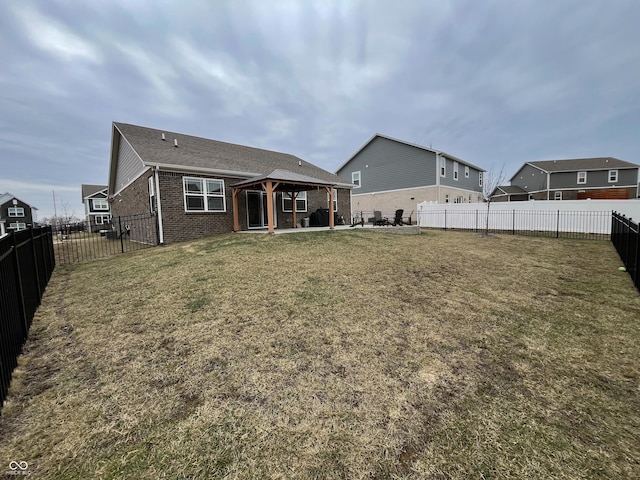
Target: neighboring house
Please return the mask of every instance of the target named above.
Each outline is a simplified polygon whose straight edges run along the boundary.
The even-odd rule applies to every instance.
[[[329,209],[331,195],[334,215],[326,215],[332,225],[337,218],[350,215],[350,182],[292,155],[134,125],[113,122],[112,141],[108,188],[111,213],[115,216],[149,213],[157,216],[157,236],[160,242],[166,244],[215,234],[241,230],[256,229],[292,228],[318,209]],[[136,232],[131,230],[131,238],[135,240]]]
[[[491,195],[492,201],[525,201],[529,200],[529,193],[520,187],[518,186],[498,186]]]
[[[22,230],[34,226],[35,216],[35,211],[37,208],[30,205],[9,193],[0,194],[0,221],[4,221],[4,226],[7,231],[14,230]]]
[[[499,186],[494,195],[494,201],[505,201],[522,200],[525,194],[527,199],[542,200],[622,199],[639,198],[640,166],[629,162],[610,157],[597,158],[537,161],[525,163],[510,180],[510,187]]]
[[[414,210],[417,204],[425,201],[441,203],[473,203],[482,201],[482,181],[484,170],[470,163],[446,153],[379,134],[376,134],[337,170],[337,175],[351,180],[353,184],[352,197],[352,207],[355,212],[370,212],[377,210],[390,213],[398,209],[405,209],[405,215]]]
[[[111,217],[111,212],[110,205],[108,201],[108,187],[105,185],[94,185],[82,184],[81,188],[82,192],[82,199],[85,209],[86,228],[93,233],[102,230],[110,229]]]

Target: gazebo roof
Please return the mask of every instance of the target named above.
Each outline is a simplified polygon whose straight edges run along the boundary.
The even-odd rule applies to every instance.
[[[268,174],[262,175],[245,180],[232,185],[233,188],[238,188],[243,189],[251,187],[269,180],[278,184],[274,191],[284,191],[288,192],[295,191],[303,191],[315,187],[322,187],[335,186],[338,184],[283,169],[277,169]]]

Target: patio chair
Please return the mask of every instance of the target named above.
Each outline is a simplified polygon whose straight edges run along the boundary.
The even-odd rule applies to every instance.
[[[382,217],[382,215],[381,211],[374,211],[374,217],[373,222],[374,226],[381,226],[390,225],[388,218],[384,217]]]

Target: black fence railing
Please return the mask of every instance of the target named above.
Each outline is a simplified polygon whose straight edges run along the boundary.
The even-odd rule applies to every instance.
[[[27,337],[35,312],[41,301],[43,293],[55,267],[52,228],[47,226],[33,228],[9,233],[0,239],[0,409],[6,398],[13,370],[17,365],[17,358]]]
[[[638,291],[640,291],[640,223],[634,223],[631,218],[627,218],[623,215],[613,212],[612,217],[611,240],[619,255],[623,263],[626,270],[631,277]]]
[[[485,207],[471,210],[429,210],[418,212],[418,223],[421,227],[451,230],[466,230],[478,232],[484,232],[517,235],[577,239],[587,239],[606,240],[610,237],[611,211],[515,210],[505,210],[489,209]]]
[[[57,265],[70,264],[106,257],[117,254],[129,252],[158,245],[157,217],[153,212],[139,215],[113,217],[110,222],[104,224],[99,232],[81,231],[75,231],[72,229],[56,228],[53,245]]]

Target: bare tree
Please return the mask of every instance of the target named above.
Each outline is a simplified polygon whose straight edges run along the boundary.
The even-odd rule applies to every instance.
[[[496,188],[501,185],[504,180],[504,165],[498,170],[491,169],[483,173],[482,192],[483,201],[486,203],[487,207],[486,223],[485,227],[484,236],[488,236],[489,232],[489,218],[490,208]]]

